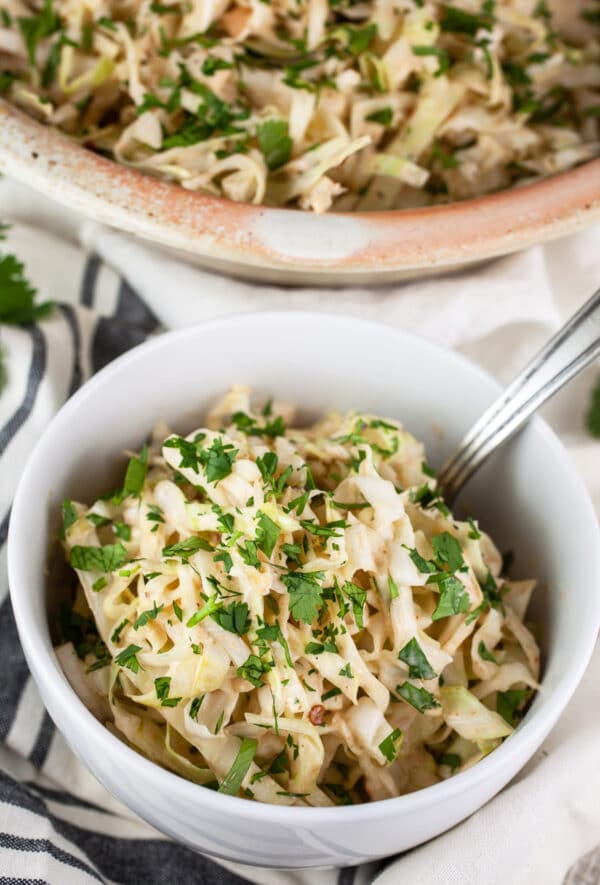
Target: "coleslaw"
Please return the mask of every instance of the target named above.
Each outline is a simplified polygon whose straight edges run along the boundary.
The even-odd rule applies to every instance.
[[[565,170],[600,154],[600,50],[598,13],[591,1],[549,4],[541,0],[318,0],[93,0],[3,0],[0,11],[0,95],[88,147],[134,168],[180,183],[183,187],[250,203],[296,207],[317,212],[405,208],[474,197]]]
[[[73,686],[94,714],[122,739],[155,762],[202,786],[263,802],[290,805],[327,806],[385,799],[423,788],[475,764],[512,734],[538,684],[541,655],[524,617],[536,581],[504,578],[500,553],[475,520],[457,521],[444,503],[421,446],[398,422],[363,413],[329,413],[310,427],[294,427],[294,409],[272,401],[254,411],[247,387],[234,387],[208,416],[206,425],[183,437],[157,425],[148,445],[129,460],[122,487],[89,505],[68,500],[63,503],[63,546],[77,580],[73,605],[62,608],[59,659]]]

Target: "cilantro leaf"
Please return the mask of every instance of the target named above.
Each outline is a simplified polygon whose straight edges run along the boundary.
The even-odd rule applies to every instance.
[[[234,602],[226,606],[213,613],[211,616],[222,628],[230,632],[240,635],[244,635],[248,630],[250,626],[249,609],[247,603]]]
[[[450,58],[446,50],[436,46],[421,45],[417,46],[412,46],[412,51],[414,55],[421,56],[437,56],[438,60],[438,68],[435,73],[435,77],[440,76],[448,71],[450,67]]]
[[[238,451],[229,444],[225,445],[220,437],[216,437],[209,448],[201,452],[201,459],[206,472],[207,482],[216,483],[227,476],[232,472],[232,467]]]
[[[61,507],[63,524],[62,527],[61,537],[65,537],[66,533],[70,526],[74,524],[78,517],[74,506],[71,500],[65,499],[62,503]]]
[[[174,448],[178,450],[181,456],[181,460],[179,465],[180,469],[188,468],[197,471],[199,464],[199,448],[197,443],[187,440],[182,437],[175,436],[168,439],[163,443],[163,447],[168,448]]]
[[[318,615],[322,600],[322,587],[318,582],[324,578],[323,572],[304,573],[300,572],[291,572],[280,577],[288,591],[290,599],[290,610],[292,617],[296,620],[311,623]]]
[[[461,757],[458,754],[446,753],[440,756],[438,761],[440,765],[446,765],[454,770],[460,767],[462,763]]]
[[[157,606],[154,600],[153,608],[149,610],[144,611],[139,615],[134,624],[134,629],[137,630],[141,627],[146,626],[150,620],[155,620],[158,615],[163,609],[164,605]]]
[[[424,688],[415,686],[407,681],[396,687],[397,694],[404,700],[411,705],[421,713],[426,710],[435,708],[441,706],[433,695]]]
[[[478,653],[482,659],[493,663],[497,663],[496,659],[492,652],[487,648],[486,644],[482,641],[480,641],[478,647]]]
[[[358,57],[368,50],[371,43],[377,33],[378,28],[376,23],[371,23],[363,27],[358,27],[346,26],[346,30],[348,37],[347,49],[351,53]]]
[[[192,536],[180,542],[164,547],[161,554],[165,557],[171,557],[178,556],[185,560],[190,556],[200,550],[212,552],[214,548],[204,539],[197,536]]]
[[[365,119],[370,122],[375,122],[387,127],[391,125],[393,117],[393,112],[391,107],[387,106],[368,115],[367,115]]]
[[[123,488],[124,496],[132,496],[136,497],[141,494],[146,476],[147,467],[148,447],[144,445],[139,456],[134,456],[129,460],[124,480]]]
[[[472,518],[468,517],[467,521],[468,521],[470,527],[470,531],[468,533],[468,537],[473,540],[478,540],[481,538],[481,534],[476,524]]]
[[[437,675],[431,666],[415,637],[413,637],[398,653],[398,659],[408,665],[410,678],[433,679]]]
[[[453,573],[465,567],[461,546],[457,540],[449,532],[443,532],[432,538],[432,545],[435,557],[440,566],[447,566],[449,571]]]
[[[45,0],[42,10],[39,14],[31,17],[22,17],[17,20],[27,49],[30,65],[35,66],[36,62],[36,51],[38,43],[43,39],[62,28],[59,16],[53,11],[52,0]]]
[[[214,558],[215,562],[219,561],[223,562],[223,568],[228,575],[233,567],[233,560],[229,551],[223,549],[218,551]]]
[[[420,573],[425,574],[432,574],[437,571],[437,567],[433,560],[428,560],[421,556],[415,548],[411,549],[407,548],[409,551],[409,556],[411,560]]]
[[[364,629],[363,612],[367,597],[367,591],[358,586],[350,581],[346,581],[342,588],[343,592],[348,596],[352,604],[353,614],[357,625],[359,629]]]
[[[258,515],[257,547],[264,552],[267,557],[271,556],[275,547],[278,538],[280,534],[280,527],[268,516],[259,510]]]
[[[399,588],[394,580],[391,575],[388,578],[388,586],[390,598],[390,601],[394,599],[399,597]]]
[[[127,552],[123,544],[119,543],[114,545],[96,546],[86,546],[76,545],[70,550],[69,562],[72,567],[84,571],[91,571],[96,570],[104,572],[113,572],[122,566],[127,561]]]
[[[253,761],[258,745],[257,740],[252,738],[244,738],[241,742],[239,750],[235,759],[229,771],[218,788],[218,792],[230,795],[235,795],[239,792],[242,782],[248,771]]]
[[[110,638],[112,643],[118,643],[121,633],[125,626],[129,623],[129,619],[125,618],[113,631]]]
[[[510,725],[513,725],[521,706],[530,693],[529,689],[513,689],[503,692],[497,692],[496,710]]]
[[[278,463],[278,456],[272,452],[268,452],[263,456],[257,456],[256,463],[260,471],[263,481],[267,483],[275,474]]]
[[[257,545],[255,541],[250,540],[246,540],[243,545],[238,543],[237,548],[245,564],[258,570],[260,570],[262,565],[257,553]]]
[[[134,673],[138,673],[141,666],[137,659],[137,653],[141,651],[141,647],[134,644],[131,644],[116,656],[115,661],[119,666],[129,669]]]
[[[154,680],[155,690],[157,697],[161,702],[161,706],[166,707],[175,707],[183,699],[180,697],[169,698],[171,679],[171,677],[159,677]]]
[[[193,699],[190,705],[189,711],[189,715],[193,720],[197,721],[197,717],[203,701],[205,696],[204,694]]]
[[[432,620],[437,620],[441,618],[467,612],[470,604],[470,598],[463,585],[458,579],[450,575],[441,578],[438,582],[440,594],[437,606],[432,615]]]
[[[585,421],[586,427],[591,436],[596,438],[600,438],[600,377],[596,383],[593,389]]]
[[[267,662],[263,662],[257,655],[251,654],[241,666],[237,668],[237,675],[241,678],[246,680],[256,687],[260,687],[263,683],[262,676],[271,669],[271,665]]]
[[[0,290],[2,297],[0,304],[0,322],[13,325],[29,324],[45,317],[51,312],[53,305],[50,301],[35,305],[36,290],[24,275],[24,265],[12,254],[0,255]]]
[[[269,119],[258,125],[256,131],[259,147],[264,156],[268,169],[272,171],[287,163],[291,156],[292,140],[288,133],[288,124],[286,120],[278,119]]]
[[[265,625],[257,630],[257,635],[262,645],[267,641],[275,641],[279,642],[283,649],[285,654],[286,662],[290,668],[293,666],[288,643],[283,634],[278,623],[274,625]]]
[[[394,762],[399,750],[399,744],[403,736],[402,732],[399,728],[395,728],[378,746],[379,750],[389,763]]]
[[[441,30],[445,32],[452,32],[463,33],[473,37],[480,28],[489,29],[493,24],[493,17],[489,15],[471,13],[454,6],[444,5],[442,8],[442,13],[440,23]]]

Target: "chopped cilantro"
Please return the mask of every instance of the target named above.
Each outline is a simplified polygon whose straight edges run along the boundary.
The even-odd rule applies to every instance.
[[[497,663],[496,659],[494,656],[489,650],[483,641],[479,641],[478,650],[479,655],[482,659],[493,663]]]
[[[86,546],[76,545],[70,550],[69,562],[72,567],[84,571],[95,571],[110,572],[115,571],[121,567],[127,559],[127,552],[123,544],[119,543],[114,545],[96,546]]]
[[[126,523],[119,521],[115,521],[113,524],[113,528],[116,536],[122,540],[128,542],[131,538],[131,528]]]
[[[141,651],[141,647],[134,644],[131,644],[116,656],[115,661],[119,666],[129,669],[134,673],[138,673],[141,666],[137,659],[137,653]]]
[[[438,60],[438,68],[435,73],[435,77],[440,76],[448,71],[450,67],[450,59],[448,53],[440,47],[425,45],[418,46],[412,46],[412,52],[418,56],[436,56]]]
[[[436,560],[441,567],[447,566],[451,573],[465,569],[465,565],[460,544],[454,537],[447,532],[443,532],[432,539],[432,545]]]
[[[468,521],[470,528],[468,535],[469,539],[478,540],[481,538],[481,534],[476,524],[472,518],[468,516]]]
[[[353,613],[358,629],[364,629],[363,612],[367,597],[367,591],[358,586],[350,581],[346,581],[342,588],[343,593],[347,595],[351,601]]]
[[[201,550],[212,552],[214,548],[204,539],[197,536],[192,536],[182,541],[163,548],[162,553],[163,557],[173,557],[178,556],[185,560],[198,551]]]
[[[397,694],[404,700],[411,705],[421,713],[426,710],[435,708],[441,706],[433,695],[424,688],[415,686],[407,681],[396,687]]]
[[[460,767],[462,763],[461,757],[458,754],[446,753],[440,756],[438,761],[440,765],[445,765],[449,767],[454,770]]]
[[[65,499],[62,503],[61,507],[63,524],[62,527],[61,537],[65,537],[66,533],[70,527],[78,519],[76,510],[71,500]]]
[[[291,156],[292,140],[289,135],[287,121],[282,119],[269,119],[258,125],[256,132],[260,149],[264,156],[268,169],[272,171],[287,163]]]
[[[126,617],[113,631],[111,635],[111,642],[115,643],[115,644],[119,642],[120,635],[122,631],[129,622],[129,621]]]
[[[391,125],[393,117],[393,112],[391,107],[387,106],[371,113],[364,118],[369,122],[375,122],[387,127]]]
[[[291,572],[280,577],[288,591],[290,599],[290,613],[295,620],[310,623],[317,618],[322,600],[322,588],[319,582],[323,580],[324,576],[323,572],[313,572],[309,573],[297,572]]]
[[[591,436],[596,438],[600,438],[600,377],[596,383],[592,391],[590,402],[585,421],[586,427]]]
[[[243,602],[233,602],[229,606],[225,606],[212,614],[211,617],[224,629],[230,632],[240,635],[244,635],[248,630],[250,626],[249,609],[247,604]]]
[[[251,540],[247,540],[242,544],[238,544],[237,548],[245,564],[258,570],[260,570],[262,565],[257,553],[257,543]]]
[[[402,732],[399,728],[395,728],[378,746],[379,750],[389,763],[392,763],[395,759],[398,753],[401,740],[403,736]]]
[[[530,694],[530,690],[526,689],[514,689],[503,692],[497,692],[496,708],[498,713],[511,725],[513,725],[523,703]]]
[[[31,17],[19,17],[18,22],[28,54],[30,64],[35,67],[36,61],[36,51],[39,42],[62,28],[59,16],[54,12],[53,7],[52,0],[45,0],[44,4],[40,13]]]
[[[431,666],[415,637],[414,637],[398,652],[398,659],[408,665],[409,671],[409,678],[433,679],[437,675]]]
[[[154,601],[152,609],[144,611],[138,616],[134,624],[134,629],[137,630],[141,627],[146,626],[149,621],[156,619],[158,615],[163,609],[164,605],[157,606],[156,601]]]
[[[275,547],[278,538],[280,534],[280,527],[264,513],[259,510],[258,515],[257,547],[264,552],[267,557],[271,556]]]
[[[440,594],[437,606],[432,615],[432,620],[437,620],[441,618],[467,612],[470,604],[470,598],[463,584],[458,579],[451,575],[445,576],[433,576],[439,578],[438,583]]]
[[[263,661],[257,655],[251,654],[241,666],[237,668],[237,675],[241,678],[246,680],[256,687],[262,686],[263,682],[262,676],[271,669],[271,665]]]
[[[124,496],[139,496],[143,488],[147,469],[147,464],[148,450],[146,445],[144,445],[139,456],[132,457],[129,461],[126,472],[123,487]]]

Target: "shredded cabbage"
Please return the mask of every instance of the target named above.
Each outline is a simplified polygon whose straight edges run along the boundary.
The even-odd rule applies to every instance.
[[[454,4],[437,0],[336,0],[167,0],[95,0],[90,5],[64,0],[3,0],[0,21],[0,94],[44,122],[57,127],[87,147],[109,154],[121,163],[199,190],[247,203],[297,207],[315,212],[404,208],[473,197],[570,168],[600,154],[600,47],[597,17],[574,2],[556,10],[536,0],[455,0]]]
[[[65,642],[57,652],[71,684],[98,718],[152,760],[193,781],[264,802],[320,806],[387,798],[421,788],[473,764],[511,734],[539,680],[539,652],[533,633],[523,622],[534,581],[508,582],[501,575],[501,558],[489,537],[472,521],[457,521],[444,504],[420,444],[396,422],[364,413],[329,414],[310,427],[295,428],[293,408],[279,402],[253,409],[248,388],[236,387],[227,394],[202,427],[183,437],[162,429],[128,464],[122,488],[91,504],[64,501],[64,549],[80,585],[73,610],[60,618]]]

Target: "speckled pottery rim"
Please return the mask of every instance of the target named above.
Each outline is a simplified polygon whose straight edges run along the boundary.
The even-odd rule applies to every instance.
[[[536,183],[475,200],[423,209],[317,216],[293,210],[251,206],[196,192],[148,176],[94,154],[0,100],[0,168],[46,195],[101,222],[185,254],[187,260],[233,274],[280,283],[354,284],[381,282],[457,268],[567,234],[600,219],[600,159]]]

